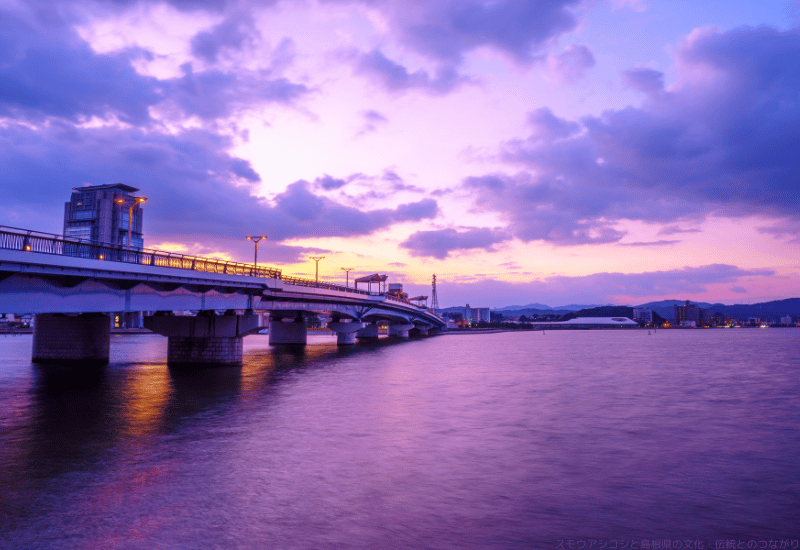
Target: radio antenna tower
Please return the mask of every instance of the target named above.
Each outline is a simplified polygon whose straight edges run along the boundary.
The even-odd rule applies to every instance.
[[[432,279],[432,289],[431,304],[431,308],[436,314],[439,308],[437,291],[436,280],[436,274],[433,274]]]

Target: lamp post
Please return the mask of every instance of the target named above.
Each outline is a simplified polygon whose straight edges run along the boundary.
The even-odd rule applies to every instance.
[[[131,247],[132,233],[132,223],[133,209],[138,205],[143,203],[148,199],[145,197],[135,197],[133,201],[129,206],[129,222],[128,233],[127,248],[129,251]],[[120,198],[115,201],[122,206],[126,204],[127,200]]]
[[[346,288],[349,288],[349,272],[354,269],[352,268],[347,268],[343,267],[340,269],[346,271]]]
[[[257,250],[258,242],[262,239],[267,239],[267,236],[246,236],[246,239],[249,240],[253,241],[255,246],[254,253],[254,265],[257,269]]]
[[[323,256],[312,256],[308,258],[311,259],[315,261],[316,263],[316,270],[315,281],[318,282],[318,265],[320,260],[326,258]]]

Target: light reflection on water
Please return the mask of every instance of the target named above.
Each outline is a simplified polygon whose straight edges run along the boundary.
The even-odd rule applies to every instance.
[[[798,377],[800,329],[725,331],[595,331],[451,335],[411,342],[338,349],[330,336],[312,336],[306,349],[272,349],[264,336],[248,337],[244,366],[190,371],[166,367],[166,339],[150,335],[114,336],[110,366],[82,373],[30,364],[30,337],[0,338],[0,528],[0,548],[555,548],[562,539],[704,539],[711,548],[717,539],[800,538],[800,397]]]

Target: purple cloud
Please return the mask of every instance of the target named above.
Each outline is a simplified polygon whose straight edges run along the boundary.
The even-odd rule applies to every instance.
[[[183,65],[183,76],[163,80],[139,74],[132,65],[141,57],[152,58],[152,53],[139,49],[130,49],[111,54],[98,54],[72,28],[73,20],[53,18],[43,21],[20,12],[0,12],[0,116],[28,120],[35,123],[54,117],[75,122],[82,122],[93,117],[103,120],[117,120],[137,126],[152,125],[151,109],[155,107],[162,113],[175,118],[195,115],[208,120],[231,115],[236,110],[271,103],[290,103],[310,92],[306,86],[292,82],[271,70],[255,71],[223,71],[211,69],[197,72],[190,63]],[[197,42],[198,54],[210,59],[224,47],[232,47],[239,42],[239,38],[229,36],[224,39],[220,36],[216,51]],[[246,18],[239,18],[238,26],[248,26]],[[224,34],[227,23],[223,23],[220,32]]]
[[[372,132],[377,131],[378,125],[388,123],[388,119],[381,113],[375,110],[365,110],[360,113],[364,120],[364,123],[358,133],[360,135]]]
[[[313,183],[315,187],[321,188],[328,191],[338,189],[346,185],[347,181],[343,179],[335,178],[329,175],[325,174],[324,176],[316,178]]]
[[[588,70],[595,65],[595,58],[590,48],[584,45],[570,45],[561,54],[548,56],[548,61],[551,71],[561,83],[568,84],[574,84],[578,82]]]
[[[502,230],[486,228],[471,228],[461,231],[451,228],[437,230],[415,232],[401,243],[401,247],[408,249],[413,256],[428,256],[440,259],[446,259],[451,252],[469,250],[480,249],[492,251],[495,245],[509,239],[506,232]]]
[[[447,306],[469,303],[477,307],[500,307],[509,305],[509,295],[517,303],[545,303],[552,305],[571,303],[618,303],[618,297],[629,296],[636,302],[627,305],[637,305],[654,297],[669,296],[685,296],[706,292],[709,286],[718,283],[734,283],[745,277],[769,277],[775,275],[773,270],[749,270],[726,264],[713,264],[703,266],[639,273],[599,273],[583,276],[557,276],[517,283],[489,278],[482,280],[461,280],[456,276],[439,275],[437,280],[440,304]],[[423,286],[406,285],[409,292],[425,291]],[[476,304],[476,296],[482,297]]]
[[[459,75],[454,68],[446,66],[441,68],[432,76],[427,71],[419,70],[411,73],[403,66],[389,59],[378,48],[366,53],[356,55],[355,69],[357,73],[368,77],[390,92],[402,92],[412,89],[419,89],[434,94],[445,94],[469,80]]]
[[[23,19],[17,14],[0,11],[0,116],[21,117],[36,121],[52,116],[77,121],[94,116],[105,118],[112,116],[129,123],[140,124],[149,120],[148,108],[164,98],[158,88],[156,79],[141,76],[132,68],[132,60],[145,53],[137,50],[108,55],[97,54],[73,31],[67,28],[40,26],[38,21]]]
[[[665,246],[669,246],[680,243],[680,240],[660,240],[656,241],[641,242],[641,241],[626,243],[618,243],[618,246],[637,247],[644,247]]]
[[[489,46],[507,54],[521,62],[531,62],[538,51],[551,39],[575,28],[577,21],[570,8],[578,4],[576,0],[466,0],[447,2],[432,2],[425,0],[417,0],[413,2],[377,2],[375,7],[388,6],[393,7],[391,23],[405,45],[434,59],[451,64],[458,64],[466,53],[480,47]]]
[[[651,97],[655,98],[664,91],[664,86],[663,73],[649,68],[635,68],[623,72],[623,83],[630,88],[636,89],[646,94]]]
[[[682,228],[675,225],[663,226],[659,231],[657,235],[670,235],[682,233],[698,233],[702,231],[697,228]]]
[[[473,197],[475,210],[479,212],[500,212],[508,224],[507,238],[516,237],[524,241],[543,240],[562,245],[599,244],[619,241],[626,233],[616,229],[598,215],[614,197],[591,189],[583,190],[556,179],[541,179],[522,173],[515,176],[493,175],[466,178],[461,187]]]
[[[238,51],[247,43],[252,43],[257,31],[254,21],[250,15],[237,14],[224,20],[209,30],[200,32],[192,38],[190,43],[192,54],[196,57],[210,63],[216,62],[220,54],[226,50]]]
[[[710,213],[725,215],[760,214],[800,219],[800,195],[797,191],[796,175],[800,170],[800,156],[796,154],[796,143],[800,143],[800,74],[791,68],[800,62],[800,30],[783,31],[762,27],[721,32],[707,30],[693,33],[678,51],[679,82],[659,94],[660,75],[639,69],[626,73],[626,78],[653,94],[645,107],[631,107],[584,118],[578,130],[575,121],[560,119],[544,108],[532,112],[529,118],[534,132],[529,138],[505,142],[500,158],[524,169],[515,175],[491,174],[465,179],[461,188],[473,194],[475,210],[498,213],[508,221],[511,234],[523,240],[544,240],[559,244],[588,244],[620,241],[624,233],[614,228],[615,221],[626,219],[669,224],[684,220],[698,220]]]
[[[361,210],[312,193],[312,183],[301,180],[290,185],[270,202],[252,195],[261,179],[248,162],[224,152],[231,147],[231,139],[198,129],[174,135],[165,135],[133,129],[99,128],[76,131],[69,125],[53,123],[49,127],[35,130],[23,125],[9,125],[0,136],[0,164],[5,168],[3,182],[7,191],[0,212],[7,221],[17,219],[19,212],[31,211],[20,224],[55,233],[61,233],[62,206],[74,186],[122,181],[140,188],[148,198],[145,221],[150,238],[158,240],[181,239],[186,241],[232,239],[236,241],[246,234],[268,234],[272,243],[294,238],[367,235],[397,223],[433,218],[439,213],[436,200],[428,199],[401,204],[393,208]],[[50,158],[54,162],[42,163],[40,158]]]

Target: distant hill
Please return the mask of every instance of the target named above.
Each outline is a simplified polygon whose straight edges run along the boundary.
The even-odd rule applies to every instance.
[[[494,311],[503,312],[511,310],[516,311],[529,309],[542,310],[548,310],[555,309],[543,304],[535,303],[523,305],[506,306],[501,308],[494,309]]]
[[[672,300],[664,300],[656,302],[651,302],[635,306],[633,307],[640,308],[644,308],[651,309],[673,307],[676,305],[680,305],[681,306],[685,305],[686,300],[670,299]],[[706,309],[714,304],[702,302],[698,302],[690,301],[690,303]],[[721,304],[715,304],[718,305],[723,305]]]
[[[550,308],[546,309],[524,308],[525,309],[511,310],[496,310],[506,318],[510,318],[519,317],[523,315],[527,317],[538,315],[561,315],[571,312],[564,310],[558,310]]]
[[[507,312],[523,312],[528,310],[548,312],[559,311],[578,311],[576,310],[591,308],[600,306],[599,304],[587,305],[580,305],[574,304],[562,306],[551,307],[543,304],[535,303],[522,306],[507,306],[500,308],[493,309],[493,311],[500,312],[504,314]]]
[[[777,318],[788,315],[795,317],[800,317],[800,298],[789,299],[767,302],[752,304],[739,304],[731,305],[715,304],[708,308],[710,313],[715,313],[719,312],[733,316],[736,318],[755,317],[764,318]]]
[[[552,308],[556,310],[574,311],[578,311],[584,309],[590,309],[599,307],[612,306],[612,304],[594,304],[586,305],[574,304],[570,304],[565,306],[559,306]]]
[[[750,317],[757,317],[763,319],[774,319],[788,315],[795,317],[800,317],[800,297],[782,300],[752,304],[743,304],[727,305],[719,303],[713,304],[702,302],[690,302],[692,304],[708,310],[710,314],[719,313],[732,316],[736,319],[745,320]],[[685,305],[685,300],[666,300],[659,302],[653,302],[636,306],[648,308],[667,320],[675,321],[674,309],[674,305]]]
[[[776,319],[787,315],[800,318],[800,297],[782,300],[752,304],[743,304],[727,305],[719,303],[695,302],[690,303],[708,310],[710,314],[719,313],[732,316],[736,319],[745,320],[750,317],[757,317],[763,319]],[[574,313],[573,317],[584,316],[593,316],[597,317],[616,316],[632,317],[632,307],[626,306],[598,305],[583,305],[573,304],[565,306],[552,307],[537,303],[533,303],[525,306],[508,306],[491,310],[502,313],[507,318],[518,317],[522,315],[529,317],[535,315],[563,315]],[[642,304],[634,307],[649,309],[662,318],[669,321],[674,321],[674,305],[685,305],[685,300],[672,299]],[[441,311],[461,311],[463,306],[443,308]],[[618,311],[613,308],[623,308],[627,313],[606,313],[610,311]]]

